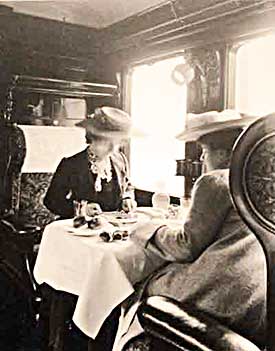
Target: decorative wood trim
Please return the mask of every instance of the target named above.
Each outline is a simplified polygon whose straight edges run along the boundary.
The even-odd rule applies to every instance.
[[[87,82],[82,82],[65,80],[35,77],[24,75],[16,75],[15,78],[16,83],[15,88],[16,90],[20,90],[37,93],[41,93],[75,97],[91,97],[95,96],[110,97],[114,96],[117,90],[117,85],[106,84]]]
[[[235,104],[236,82],[236,57],[238,49],[241,45],[237,44],[235,45],[227,45],[226,48],[226,58],[224,70],[224,78],[225,82],[224,87],[224,108],[233,109],[235,108]]]
[[[218,1],[207,7],[199,2],[175,0],[172,7],[166,3],[163,4],[156,9],[129,18],[111,26],[101,33],[105,43],[102,50],[104,54],[109,54],[123,50],[133,49],[161,46],[176,41],[192,42],[192,38],[202,35],[204,44],[208,42],[205,39],[205,33],[209,43],[212,39],[212,31],[216,40],[225,37],[227,32],[232,32],[231,23],[234,24],[233,32],[241,30],[242,34],[246,29],[247,23],[253,21],[253,17],[257,17],[265,16],[275,9],[275,3],[267,0],[234,1],[232,0]],[[275,26],[273,16],[273,21],[264,24],[267,25]],[[193,6],[196,10],[191,10]]]

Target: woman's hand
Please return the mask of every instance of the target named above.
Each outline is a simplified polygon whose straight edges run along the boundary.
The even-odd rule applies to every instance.
[[[122,200],[122,210],[127,213],[134,211],[137,207],[137,202],[133,199],[131,198],[127,198]]]

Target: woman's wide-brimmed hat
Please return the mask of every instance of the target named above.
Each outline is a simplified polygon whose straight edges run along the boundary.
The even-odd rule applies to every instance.
[[[84,120],[76,124],[76,126],[83,127],[88,132],[95,136],[98,136],[113,139],[126,139],[130,137],[132,133],[132,126],[131,119],[128,113],[120,109],[112,107],[105,106],[103,107],[96,108],[94,113]]]
[[[225,110],[221,112],[211,111],[199,114],[195,114],[191,113],[187,114],[186,119],[185,129],[175,137],[179,140],[186,141],[196,141],[201,137],[207,134],[218,131],[233,128],[243,128],[247,126],[254,121],[260,117],[244,115],[246,114],[241,114],[234,110]]]

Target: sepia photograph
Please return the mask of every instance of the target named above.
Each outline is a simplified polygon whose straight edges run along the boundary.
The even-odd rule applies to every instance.
[[[0,351],[275,351],[275,0],[0,0]]]

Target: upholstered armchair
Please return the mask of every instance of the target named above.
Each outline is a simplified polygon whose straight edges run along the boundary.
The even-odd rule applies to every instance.
[[[275,210],[275,113],[255,122],[241,135],[234,148],[230,171],[230,185],[232,198],[239,213],[246,224],[252,229],[263,248],[266,257],[267,265],[267,336],[266,345],[256,345],[219,322],[189,305],[184,305],[170,299],[159,296],[153,296],[144,301],[139,308],[138,315],[145,332],[143,336],[132,340],[126,345],[125,350],[130,351],[150,351],[157,350],[174,351],[178,350],[189,351],[263,351],[275,351]]]
[[[31,259],[35,242],[39,240],[39,236],[41,231],[40,227],[24,221],[19,215],[20,199],[21,177],[21,170],[26,154],[26,146],[24,134],[20,128],[16,125],[3,118],[0,121],[1,124],[0,133],[1,146],[0,144],[1,156],[0,161],[1,165],[0,170],[1,174],[0,191],[0,243],[1,247],[0,260],[0,268],[10,279],[11,284],[13,284],[24,294],[29,302],[31,309],[41,301],[33,278],[31,266]]]

